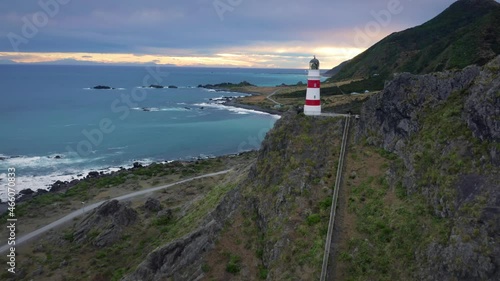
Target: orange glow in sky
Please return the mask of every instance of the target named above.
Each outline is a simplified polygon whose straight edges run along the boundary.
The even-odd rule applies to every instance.
[[[76,63],[132,64],[151,64],[185,66],[228,67],[282,68],[302,68],[307,67],[307,63],[309,58],[315,55],[321,60],[322,68],[326,69],[331,68],[346,60],[350,59],[365,50],[358,48],[346,48],[324,47],[314,48],[297,46],[295,47],[261,47],[247,47],[244,49],[235,48],[227,49],[213,55],[201,55],[178,52],[174,55],[160,54],[156,55],[150,54],[112,53],[88,53],[44,52],[0,52],[0,60],[10,60],[17,63],[51,63],[65,60]],[[297,55],[297,53],[312,53],[308,56],[304,55]]]

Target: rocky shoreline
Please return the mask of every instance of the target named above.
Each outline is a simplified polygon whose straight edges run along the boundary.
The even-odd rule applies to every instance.
[[[266,108],[258,106],[250,105],[239,103],[238,102],[234,100],[231,100],[224,103],[222,105],[236,107],[244,109],[251,110],[268,113],[274,115],[279,115],[281,116],[284,112],[274,109]]]
[[[39,189],[35,190],[29,189],[24,189],[20,191],[16,197],[16,204],[29,201],[41,195],[49,193],[64,193],[73,187],[79,184],[79,183],[97,179],[114,177],[121,174],[129,174],[140,169],[149,167],[155,164],[164,165],[173,168],[187,166],[196,162],[209,159],[222,159],[240,156],[253,151],[245,151],[247,152],[236,153],[218,156],[210,156],[193,158],[192,160],[181,160],[158,162],[154,162],[148,165],[145,165],[139,162],[134,162],[131,168],[118,167],[120,168],[120,170],[107,173],[103,171],[96,171],[98,170],[91,171],[84,177],[79,179],[75,179],[68,181],[64,181],[58,180],[53,183],[46,189]],[[7,202],[0,202],[0,215],[4,214],[7,210],[8,206]]]

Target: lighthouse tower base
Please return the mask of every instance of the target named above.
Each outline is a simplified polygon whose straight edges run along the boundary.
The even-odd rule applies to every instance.
[[[321,106],[311,106],[305,105],[304,108],[304,114],[308,116],[317,116],[321,115]]]

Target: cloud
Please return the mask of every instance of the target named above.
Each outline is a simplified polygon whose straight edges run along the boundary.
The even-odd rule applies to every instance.
[[[436,1],[432,0],[379,0],[328,1],[324,0],[275,0],[271,1],[257,0],[243,0],[239,1],[219,0],[169,1],[161,0],[138,1],[129,0],[87,1],[70,1],[67,5],[59,5],[57,13],[47,14],[37,1],[0,1],[0,52],[16,52],[8,38],[8,34],[16,34],[26,39],[27,43],[18,44],[19,51],[34,53],[81,53],[138,54],[165,57],[191,57],[212,58],[206,62],[212,64],[222,58],[216,54],[234,54],[243,59],[246,55],[249,59],[245,62],[224,59],[221,64],[268,65],[302,67],[302,62],[291,63],[289,59],[316,54],[324,56],[328,65],[342,61],[345,57],[359,52],[390,33],[420,24],[435,16],[451,4],[453,0]],[[380,25],[380,31],[361,43],[355,40],[356,31],[365,29],[367,24],[376,20],[375,14],[388,9],[388,4],[398,1],[401,12],[390,17],[386,24]],[[46,25],[38,27],[35,35],[29,38],[22,34],[27,22],[34,23],[37,14],[40,21],[40,13],[45,13],[49,19]],[[215,1],[221,1],[234,6],[220,14],[214,6]],[[341,49],[349,51],[337,53]],[[57,0],[41,0],[47,2]]]

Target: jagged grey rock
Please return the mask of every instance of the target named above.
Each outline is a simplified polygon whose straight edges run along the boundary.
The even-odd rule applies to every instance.
[[[151,212],[157,212],[161,210],[162,208],[161,203],[158,199],[152,198],[148,198],[145,203],[144,205],[144,209]]]
[[[170,278],[177,281],[190,280],[196,280],[204,274],[201,268],[201,258],[203,253],[208,251],[214,247],[218,235],[224,226],[226,221],[238,207],[241,197],[238,187],[228,193],[221,201],[217,207],[205,218],[198,229],[180,239],[171,242],[158,248],[149,254],[133,273],[123,278],[122,281],[155,281],[166,280]]]
[[[472,133],[473,137],[483,142],[496,143],[500,140],[500,66],[500,55],[483,67],[471,66],[459,71],[450,71],[425,75],[400,74],[387,84],[384,90],[367,101],[363,107],[361,117],[356,135],[358,141],[364,138],[367,142],[397,154],[402,160],[405,172],[401,180],[408,193],[420,192],[428,201],[436,216],[446,218],[453,227],[446,243],[435,241],[425,249],[419,249],[415,254],[417,262],[414,279],[431,281],[474,280],[500,280],[500,179],[498,175],[500,163],[498,145],[489,145],[489,155],[484,155],[479,159],[471,159],[473,167],[483,166],[493,172],[488,174],[460,172],[453,186],[456,197],[446,198],[440,194],[441,186],[437,184],[422,186],[417,183],[422,176],[414,168],[416,155],[424,150],[418,143],[413,146],[408,145],[412,137],[421,131],[420,121],[426,110],[432,109],[444,104],[453,93],[459,92],[463,108],[458,117],[465,123]],[[441,153],[448,154],[453,150],[459,155],[472,155],[470,151],[479,145],[462,138],[457,139],[449,138]],[[393,166],[389,174],[389,182],[394,185],[397,181]],[[472,215],[465,205],[474,206],[476,214]],[[451,163],[439,163],[444,166]]]
[[[88,215],[76,226],[76,230],[74,234],[74,241],[77,243],[90,242],[94,245],[99,248],[111,245],[120,239],[122,236],[124,228],[135,223],[137,221],[138,215],[135,210],[116,200],[112,200],[104,203]]]

